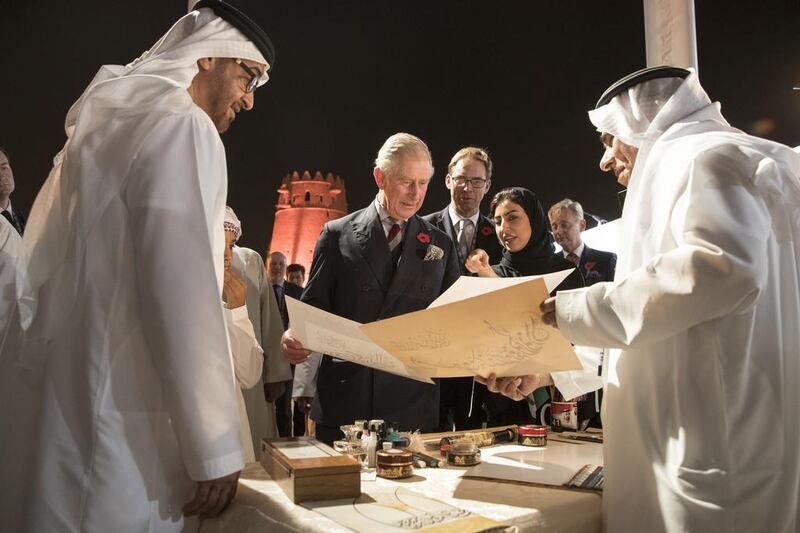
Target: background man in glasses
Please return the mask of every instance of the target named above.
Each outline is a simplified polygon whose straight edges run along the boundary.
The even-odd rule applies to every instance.
[[[243,464],[236,387],[221,301],[225,242],[223,220],[227,188],[225,151],[220,137],[240,111],[254,108],[253,89],[265,82],[275,54],[266,34],[240,11],[217,0],[204,0],[182,18],[150,49],[129,65],[104,65],[66,116],[67,141],[36,200],[29,219],[22,263],[26,282],[19,300],[20,334],[7,337],[0,358],[0,515],[5,531],[192,531],[198,526],[195,516],[216,516],[232,501]]]
[[[495,234],[493,222],[479,212],[481,201],[491,186],[492,161],[486,150],[476,147],[466,147],[459,150],[451,159],[445,179],[445,185],[450,190],[451,202],[442,210],[428,215],[423,218],[446,233],[456,245],[461,275],[470,275],[465,266],[465,261],[470,252],[476,248],[484,249],[489,255],[490,264],[498,264],[502,255],[502,248]],[[477,383],[470,377],[441,379],[440,425],[443,431],[480,428],[487,418],[483,405],[487,392],[484,385]]]
[[[305,284],[305,273],[306,275],[305,267],[300,264],[294,263],[288,265],[286,271],[286,281],[295,285],[302,288]]]
[[[590,248],[582,241],[581,234],[586,228],[586,222],[582,205],[578,202],[567,198],[549,207],[548,214],[554,240],[561,246],[563,256],[577,266],[583,275],[586,286],[605,281],[613,281],[614,277],[617,257],[614,253]]]

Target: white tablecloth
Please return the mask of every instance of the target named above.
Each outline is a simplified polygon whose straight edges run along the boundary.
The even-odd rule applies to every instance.
[[[402,486],[411,490],[515,527],[520,531],[549,531],[585,533],[599,532],[601,528],[601,497],[599,493],[513,482],[504,482],[466,477],[467,468],[438,468],[418,469],[412,478],[394,481],[378,478],[374,481],[362,481],[361,490],[367,494]],[[326,517],[292,503],[257,462],[247,466],[242,474],[236,499],[227,510],[215,519],[204,521],[201,533],[232,532],[243,533],[268,531],[329,532],[349,531]],[[579,445],[551,442],[540,455],[544,468],[572,469],[572,465],[563,465],[562,457],[570,457],[572,461],[581,462],[580,456],[586,455],[586,463],[596,462],[599,446],[595,444]],[[506,455],[519,447],[500,447],[483,450],[484,458],[500,453]]]

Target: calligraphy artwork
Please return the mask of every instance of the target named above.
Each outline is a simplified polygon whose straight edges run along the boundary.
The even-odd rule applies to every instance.
[[[539,305],[547,296],[549,287],[557,285],[570,271],[547,275],[509,280],[486,279],[486,283],[463,277],[447,291],[445,300],[427,309],[367,324],[363,324],[340,317],[290,298],[286,300],[291,320],[293,335],[308,348],[347,361],[427,382],[436,377],[453,377],[495,374],[499,376],[506,376],[574,370],[582,368],[570,343],[554,328],[542,323]]]
[[[353,499],[302,503],[303,506],[326,516],[341,525],[360,533],[372,533],[376,531],[387,533],[414,531],[427,531],[469,533],[496,529],[505,525],[466,510],[403,488],[398,488],[393,490],[361,495],[359,498]]]

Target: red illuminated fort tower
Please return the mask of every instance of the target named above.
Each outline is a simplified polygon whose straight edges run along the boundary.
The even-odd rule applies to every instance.
[[[270,252],[281,252],[287,257],[287,264],[296,263],[304,265],[308,273],[317,239],[325,223],[343,216],[347,213],[347,206],[344,179],[329,172],[325,177],[318,171],[312,176],[306,170],[301,177],[296,171],[284,177],[278,191],[278,198],[272,236],[269,249]]]

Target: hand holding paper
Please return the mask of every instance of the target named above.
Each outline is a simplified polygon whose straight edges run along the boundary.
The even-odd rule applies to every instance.
[[[284,332],[281,339],[281,348],[284,356],[290,364],[299,364],[303,362],[307,359],[311,352],[310,350],[306,349],[302,342],[293,337],[292,330],[291,328]]]
[[[553,380],[549,374],[537,374],[497,378],[493,373],[486,378],[476,375],[475,380],[485,385],[490,392],[498,393],[508,397],[516,401],[520,401],[530,395],[535,390],[541,387],[546,386],[553,385]]]
[[[542,315],[542,320],[546,325],[558,328],[556,317],[556,297],[551,297],[546,299],[541,303],[540,308]]]

